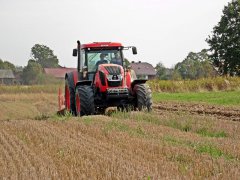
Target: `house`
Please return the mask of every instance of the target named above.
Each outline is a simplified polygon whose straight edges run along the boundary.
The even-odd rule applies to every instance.
[[[15,77],[12,70],[6,69],[0,69],[0,84],[11,85],[15,83]]]
[[[44,68],[44,73],[48,75],[52,76],[59,79],[63,79],[65,78],[65,74],[73,71],[76,71],[76,68],[69,68],[61,67],[59,68]]]
[[[142,62],[141,61],[137,62],[134,62],[130,63],[131,68],[134,70],[138,79],[154,79],[156,76],[156,71],[152,65],[146,62]]]

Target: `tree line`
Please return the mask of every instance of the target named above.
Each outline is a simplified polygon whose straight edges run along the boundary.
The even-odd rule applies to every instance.
[[[213,28],[212,34],[207,37],[206,41],[210,47],[209,49],[204,49],[199,52],[190,52],[185,59],[181,62],[177,63],[174,67],[170,69],[165,67],[162,63],[158,63],[155,68],[157,72],[157,78],[167,80],[172,79],[176,80],[183,79],[194,79],[211,77],[219,75],[240,76],[240,0],[233,0],[224,7],[222,16],[219,23]],[[24,67],[21,75],[23,80],[23,84],[35,84],[43,82],[46,80],[46,76],[43,72],[43,68],[49,68],[60,67],[58,58],[49,47],[45,45],[35,44],[31,49],[31,59],[29,59],[26,67]],[[15,67],[11,62],[0,60],[0,69],[10,69],[16,72],[21,67]]]
[[[27,66],[23,67],[17,67],[13,64],[8,61],[4,61],[0,59],[0,69],[8,69],[12,70],[15,74],[17,73],[19,74],[23,84],[40,84],[44,83],[50,79],[52,80],[51,77],[47,77],[44,72],[44,68],[55,68],[60,67],[58,58],[57,57],[54,53],[52,49],[45,45],[35,44],[31,49],[31,57],[28,61],[28,62]]]
[[[27,66],[25,67],[24,67],[22,75],[23,83],[26,84],[35,84],[44,83],[49,77],[46,76],[43,71],[43,68],[55,68],[60,67],[59,62],[59,61],[56,55],[54,55],[53,50],[49,48],[49,47],[45,45],[35,44],[31,49],[31,53],[32,57],[28,62]]]
[[[206,49],[201,50],[203,51],[197,53],[191,52],[188,55],[182,62],[177,63],[174,67],[175,68],[166,68],[162,63],[158,63],[155,68],[157,72],[157,78],[163,80],[181,80],[190,79],[190,80],[203,78],[214,77],[218,75],[217,71],[211,63],[211,61]]]
[[[157,73],[157,77],[160,79],[194,79],[208,77],[216,76],[217,75],[240,76],[240,0],[233,0],[225,6],[223,10],[223,14],[219,22],[213,29],[212,34],[207,37],[206,41],[211,48],[207,50],[205,49],[198,53],[190,52],[186,58],[181,62],[176,64],[174,68],[169,69],[164,67],[163,63],[158,63],[156,67]]]

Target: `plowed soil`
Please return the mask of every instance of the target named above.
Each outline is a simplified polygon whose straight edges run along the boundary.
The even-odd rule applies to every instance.
[[[180,103],[165,102],[154,104],[154,111],[150,113],[145,112],[113,113],[109,116],[91,116],[80,118],[68,116],[64,117],[55,116],[57,109],[57,97],[52,94],[33,94],[20,98],[23,96],[0,95],[1,102],[0,107],[4,110],[0,111],[0,179],[205,179],[238,179],[240,175],[240,128],[239,115],[240,111],[238,107],[228,107]]]
[[[158,110],[173,111],[183,111],[188,112],[192,114],[196,114],[209,115],[217,117],[225,120],[240,121],[240,107],[232,107],[216,106],[205,104],[184,103],[170,102],[162,102],[154,105],[153,108],[158,111]]]

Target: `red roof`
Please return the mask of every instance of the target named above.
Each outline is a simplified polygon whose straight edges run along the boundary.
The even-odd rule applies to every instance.
[[[94,42],[92,43],[86,44],[82,44],[81,46],[82,50],[84,48],[95,48],[102,47],[100,48],[105,47],[122,47],[122,44],[117,42]]]
[[[51,75],[57,78],[65,78],[65,74],[71,72],[78,70],[75,68],[44,68],[44,71],[47,75]]]
[[[144,62],[135,62],[137,63],[132,63],[130,64],[133,70],[135,71],[136,75],[156,75],[156,72],[154,68],[151,64]]]

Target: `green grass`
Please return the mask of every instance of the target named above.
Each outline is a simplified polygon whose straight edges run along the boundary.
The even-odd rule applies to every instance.
[[[225,153],[215,146],[211,144],[204,144],[196,146],[196,151],[199,153],[205,153],[209,155],[214,158],[224,157],[226,160],[230,160],[234,159],[234,156],[230,154],[227,154]]]
[[[111,122],[108,124],[108,128],[113,129],[113,127],[121,131],[128,131],[131,129],[128,127],[126,127],[119,123],[122,120],[131,120],[139,122],[144,122],[152,124],[159,126],[166,126],[172,128],[177,129],[183,132],[190,133],[195,133],[203,137],[216,138],[224,138],[229,137],[228,135],[223,129],[219,130],[213,129],[212,126],[209,121],[205,122],[206,123],[202,122],[200,127],[196,127],[196,123],[201,120],[199,119],[195,119],[190,116],[184,115],[181,116],[183,117],[174,116],[167,118],[159,118],[154,112],[150,113],[133,113],[135,114],[124,112],[116,112],[111,115],[112,117],[116,119],[116,120]],[[142,132],[140,127],[140,129],[134,129],[134,130],[137,134],[144,135],[144,132]]]
[[[188,132],[191,131],[192,127],[191,123],[192,125],[192,122],[191,121],[187,121],[181,122],[174,119],[172,119],[168,121],[162,125],[166,125],[166,126],[181,130],[182,131]]]
[[[227,133],[223,131],[216,132],[208,130],[207,128],[202,128],[200,129],[199,129],[195,132],[198,134],[204,137],[210,137],[223,138],[227,137]]]
[[[105,124],[105,127],[103,128],[103,132],[106,134],[111,131],[114,130],[116,130],[122,132],[127,132],[130,136],[145,137],[147,135],[142,127],[139,124],[138,126],[134,128],[135,127],[130,127],[130,126],[124,123],[119,121],[120,120],[114,119],[116,120],[113,120]]]
[[[230,91],[226,92],[202,92],[194,93],[196,92],[186,93],[153,93],[153,98],[154,102],[165,101],[172,101],[191,102],[199,102],[212,104],[221,105],[240,105],[240,91]]]
[[[203,144],[205,145],[200,145],[196,147],[196,151],[199,153],[206,153],[215,158],[217,158],[223,156],[224,154],[221,150],[212,145],[208,144]]]
[[[163,136],[163,141],[164,141],[175,146],[182,146],[192,148],[198,153],[201,154],[207,154],[212,157],[214,158],[218,158],[222,157],[227,160],[234,160],[232,159],[238,160],[234,156],[228,153],[223,152],[223,151],[213,144],[207,143],[200,143],[192,142],[175,138],[176,137],[169,136],[165,136],[164,138]]]

